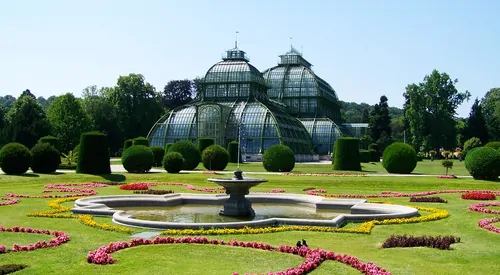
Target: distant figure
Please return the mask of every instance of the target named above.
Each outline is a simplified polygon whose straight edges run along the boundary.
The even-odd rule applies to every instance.
[[[302,239],[302,244],[301,245],[305,247],[308,247],[308,245],[306,241],[307,240]]]
[[[297,241],[296,246],[300,248],[302,245],[300,241],[301,240]]]

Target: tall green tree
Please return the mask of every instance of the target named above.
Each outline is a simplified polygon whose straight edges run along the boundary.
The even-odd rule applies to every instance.
[[[500,141],[500,88],[491,88],[485,95],[481,101],[481,110],[485,120],[486,126],[488,133],[490,141]]]
[[[470,93],[467,91],[461,93],[456,89],[455,85],[459,80],[452,80],[448,74],[433,70],[431,74],[425,76],[423,82],[416,84],[411,84],[407,86],[404,95],[406,101],[404,106],[405,114],[405,118],[408,123],[411,140],[413,146],[418,149],[422,147],[426,149],[452,148],[457,145],[457,132],[456,123],[454,118],[458,106],[470,98]]]
[[[196,83],[194,81],[187,79],[182,80],[172,80],[168,82],[165,86],[162,94],[161,95],[164,108],[172,109],[185,104],[189,102],[196,97],[197,89]]]
[[[380,99],[379,103],[375,104],[375,105],[370,115],[369,128],[370,126],[371,136],[372,140],[380,145],[382,150],[391,142],[392,130],[390,125],[391,121],[391,118],[389,114],[388,99],[384,94]]]
[[[6,116],[6,122],[8,125],[6,132],[6,136],[9,141],[13,141],[21,143],[30,148],[37,142],[39,138],[51,134],[51,126],[48,120],[45,112],[43,108],[36,100],[35,96],[27,89],[14,103],[7,113]]]
[[[465,140],[469,139],[473,137],[478,137],[484,145],[487,143],[489,139],[488,135],[488,131],[486,127],[486,122],[483,115],[481,103],[479,101],[477,97],[472,105],[470,113],[467,122],[466,136],[464,138]]]
[[[67,152],[73,149],[79,142],[81,134],[91,130],[91,122],[89,117],[85,112],[82,106],[80,99],[75,98],[73,94],[69,93],[64,94],[64,95],[56,97],[49,107],[47,112],[47,116],[52,126],[53,131],[53,135],[59,139],[61,149],[63,152]]]
[[[369,113],[368,109],[364,109],[366,110],[363,110],[362,121],[362,123],[369,123],[370,119],[369,117]]]
[[[120,76],[115,87],[111,93],[110,98],[116,111],[117,119],[117,124],[125,139],[141,136],[146,136],[151,128],[164,112],[159,94],[155,90],[153,86],[145,81],[144,77],[140,74],[130,74],[127,76]]]

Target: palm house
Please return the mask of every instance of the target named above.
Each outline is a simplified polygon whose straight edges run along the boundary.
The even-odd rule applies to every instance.
[[[312,138],[313,146],[313,151],[317,154],[324,156],[331,154],[335,140],[339,137],[345,135],[350,136],[349,130],[340,123],[341,117],[340,111],[341,107],[335,90],[325,81],[314,73],[311,68],[313,66],[297,51],[292,46],[288,53],[281,55],[277,66],[271,68],[263,72],[263,76],[269,86],[267,94],[271,100],[275,100],[285,105],[289,114],[299,119],[305,127]]]
[[[230,141],[239,141],[242,155],[245,161],[260,161],[263,153],[270,146],[281,143],[290,147],[296,155],[296,161],[313,161],[319,159],[318,152],[314,152],[313,139],[318,144],[329,144],[330,139],[323,141],[323,135],[316,134],[316,128],[323,123],[315,120],[319,115],[318,110],[329,113],[332,118],[336,116],[338,108],[330,111],[322,108],[327,96],[333,97],[328,104],[334,105],[336,97],[333,90],[323,81],[320,88],[314,86],[301,88],[301,78],[305,78],[300,73],[298,80],[294,80],[293,85],[298,81],[299,87],[291,86],[292,82],[285,82],[287,89],[275,84],[280,80],[269,76],[279,73],[277,69],[272,69],[265,73],[267,81],[260,71],[250,64],[245,52],[236,47],[228,50],[222,60],[211,67],[207,72],[202,83],[201,97],[187,104],[174,109],[159,119],[150,131],[148,135],[151,145],[161,146],[181,140],[188,140],[196,144],[199,138],[212,138],[216,144],[226,147]],[[294,68],[293,74],[289,73],[289,67],[285,65],[281,77],[282,81],[290,76],[296,76]],[[297,101],[300,107],[303,102],[300,98],[302,94],[306,95],[306,110],[301,107],[291,108]],[[306,85],[319,85],[319,78],[313,78]],[[336,130],[330,130],[336,135]],[[322,118],[327,124],[329,121]],[[309,123],[306,119],[312,119]],[[321,152],[329,150],[325,148]]]

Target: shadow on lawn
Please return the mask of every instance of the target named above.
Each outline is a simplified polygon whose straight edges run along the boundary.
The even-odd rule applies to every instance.
[[[104,174],[100,175],[97,175],[109,181],[114,182],[122,182],[126,180],[126,176],[122,174]]]

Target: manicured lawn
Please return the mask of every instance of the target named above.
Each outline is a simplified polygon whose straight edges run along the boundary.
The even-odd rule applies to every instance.
[[[459,194],[439,194],[449,203],[409,203],[409,198],[372,199],[390,201],[395,204],[412,205],[445,209],[450,212],[450,217],[441,220],[411,224],[389,225],[376,225],[370,234],[303,232],[284,232],[278,233],[208,236],[221,240],[259,241],[277,246],[281,244],[293,245],[300,239],[306,239],[311,248],[319,248],[355,256],[366,262],[370,261],[385,268],[394,274],[495,274],[500,268],[500,252],[497,248],[500,244],[500,235],[478,227],[478,219],[495,217],[495,215],[472,212],[466,208],[477,201],[462,200]],[[29,264],[28,268],[15,274],[204,274],[226,274],[276,271],[299,265],[304,259],[299,256],[237,247],[182,244],[143,246],[124,250],[111,254],[118,263],[103,266],[86,263],[87,253],[113,241],[130,241],[130,234],[107,231],[87,226],[74,219],[26,217],[30,212],[51,210],[47,204],[54,199],[19,198],[20,204],[0,206],[0,225],[5,227],[20,226],[63,231],[71,236],[69,243],[56,247],[26,252],[0,254],[0,264],[12,263]],[[301,177],[265,175],[270,181],[251,190],[260,191],[281,188],[287,192],[304,194],[303,188],[311,187],[325,189],[330,193],[371,194],[387,191],[410,192],[452,189],[479,189],[500,190],[500,182],[488,182],[469,179],[438,179],[434,177]],[[217,187],[205,179],[218,175],[189,174],[173,175],[162,173],[154,173],[138,175],[124,173],[104,177],[70,173],[57,175],[50,175],[0,176],[0,198],[11,192],[32,195],[42,195],[43,185],[51,183],[74,183],[109,180],[130,182],[145,181],[178,182],[190,183],[198,187]],[[452,250],[440,250],[429,248],[397,248],[383,249],[379,247],[391,234],[426,235],[452,235],[461,237],[461,243],[452,245]],[[0,232],[0,245],[26,244],[51,238],[45,235]],[[310,274],[360,274],[356,270],[337,262],[327,261]],[[116,194],[129,194],[132,192],[120,190],[118,186],[95,188],[99,195]],[[154,189],[171,189],[177,192],[191,192],[182,186],[158,186]],[[420,171],[438,169],[432,162],[419,163]],[[113,225],[109,217],[94,218],[97,222]],[[251,167],[257,169],[258,164],[245,164],[243,170],[250,171]],[[458,171],[463,164],[456,162],[453,172]],[[63,206],[72,206],[74,202],[65,202]],[[147,230],[134,229],[132,234]]]

